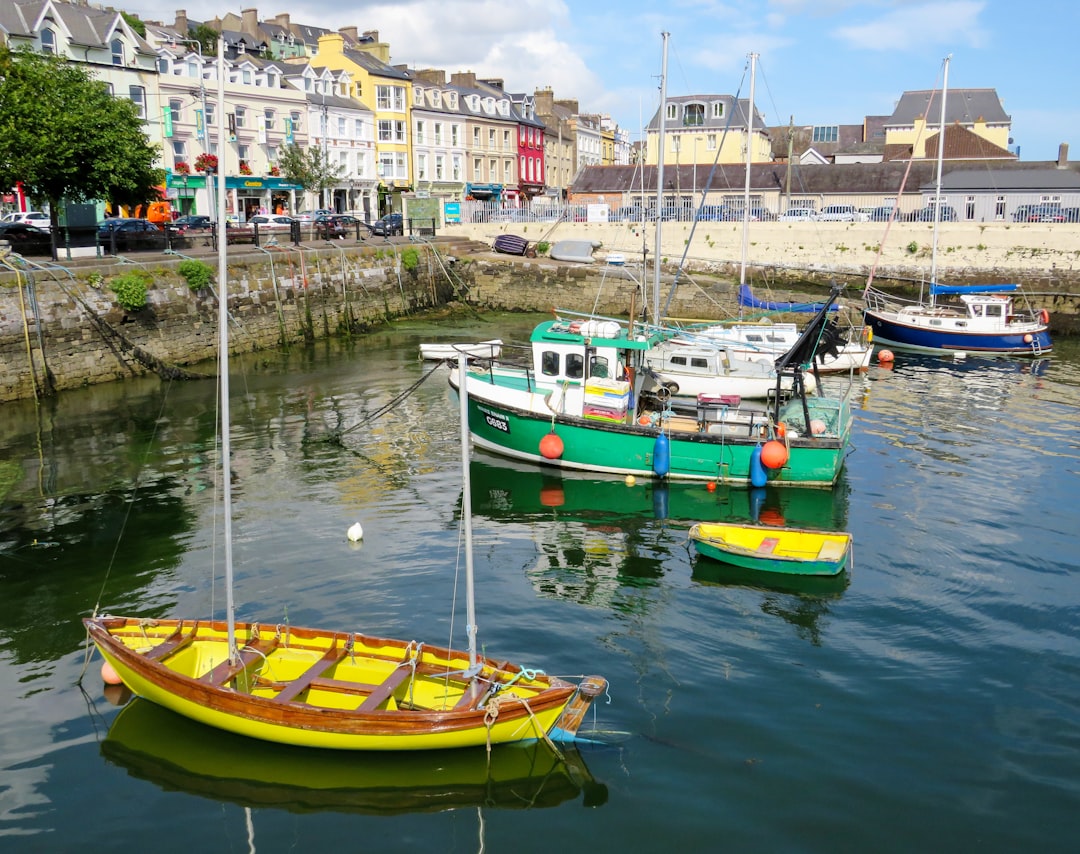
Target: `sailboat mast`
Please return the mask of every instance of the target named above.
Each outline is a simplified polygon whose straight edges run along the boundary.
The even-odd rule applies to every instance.
[[[468,649],[470,668],[474,668],[478,661],[476,636],[477,632],[475,612],[474,579],[474,569],[472,543],[472,528],[471,487],[469,458],[470,436],[468,424],[467,359],[465,352],[458,352],[458,381],[461,445],[461,456],[463,489],[462,508],[463,534],[465,547],[467,622]]]
[[[227,231],[225,213],[225,183],[222,179],[223,158],[219,158],[218,169],[210,173],[212,182],[216,180],[218,221],[217,226],[218,252],[218,299],[220,398],[222,497],[223,501],[223,523],[227,633],[230,662],[238,659],[235,633],[235,609],[233,583],[230,414],[227,263],[226,265]],[[225,85],[224,38],[219,36],[217,48],[217,73],[218,79],[217,102],[217,137],[220,147],[225,137]]]
[[[755,97],[755,82],[757,54],[751,52],[748,56],[750,60],[750,73],[749,104],[747,121],[746,154],[744,194],[744,201],[740,271],[740,286],[745,285],[746,281],[746,271],[749,241],[750,199],[753,128],[753,120]]]
[[[656,174],[656,214],[653,297],[653,324],[660,325],[660,291],[662,244],[663,196],[666,120],[666,89],[669,32],[662,32],[663,45],[660,94],[660,102],[658,136],[658,162]]]
[[[941,187],[945,137],[946,105],[948,82],[948,74],[951,54],[944,59],[940,116],[934,206],[932,249],[930,281],[930,304],[934,304],[934,290],[933,286],[936,281],[938,238],[939,227],[941,212]]]

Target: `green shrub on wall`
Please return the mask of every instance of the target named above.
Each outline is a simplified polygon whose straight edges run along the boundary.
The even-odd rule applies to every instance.
[[[189,259],[181,262],[178,268],[178,272],[186,280],[190,290],[197,291],[209,285],[213,277],[213,268],[200,261]]]
[[[118,277],[110,283],[110,288],[116,295],[117,301],[121,307],[129,311],[136,311],[146,307],[148,287],[152,281],[151,275],[143,271],[136,271]]]
[[[536,245],[536,251],[538,255],[543,255],[547,253],[550,248],[550,244],[546,241],[539,241]]]
[[[401,252],[401,259],[402,265],[405,270],[415,270],[419,265],[419,255],[418,250],[414,247],[410,247]]]

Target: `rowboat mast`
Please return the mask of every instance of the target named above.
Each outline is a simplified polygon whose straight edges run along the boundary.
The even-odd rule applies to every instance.
[[[660,325],[660,291],[662,250],[663,193],[666,121],[666,91],[669,32],[661,32],[663,43],[658,134],[658,162],[656,174],[656,217],[654,258],[653,311],[652,321],[656,326]]]

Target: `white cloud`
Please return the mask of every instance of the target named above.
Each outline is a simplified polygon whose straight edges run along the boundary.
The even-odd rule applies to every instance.
[[[893,52],[937,45],[951,46],[964,45],[981,48],[990,39],[985,29],[979,26],[978,20],[987,5],[983,0],[954,0],[954,2],[926,3],[900,6],[871,22],[839,27],[832,32],[834,36],[851,48],[863,50]]]

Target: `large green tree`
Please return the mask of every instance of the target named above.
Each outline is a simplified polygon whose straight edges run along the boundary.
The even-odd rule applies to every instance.
[[[0,47],[0,185],[9,187],[20,181],[29,197],[49,202],[54,235],[56,235],[61,200],[78,201],[105,199],[131,204],[159,198],[158,186],[164,181],[164,171],[154,167],[159,147],[149,144],[133,101],[112,97],[105,83],[95,79],[86,68],[58,57]]]
[[[344,170],[340,164],[332,163],[319,147],[302,148],[294,143],[281,148],[279,155],[279,165],[283,174],[290,182],[301,185],[306,190],[319,193],[321,197],[324,192],[338,183]]]

